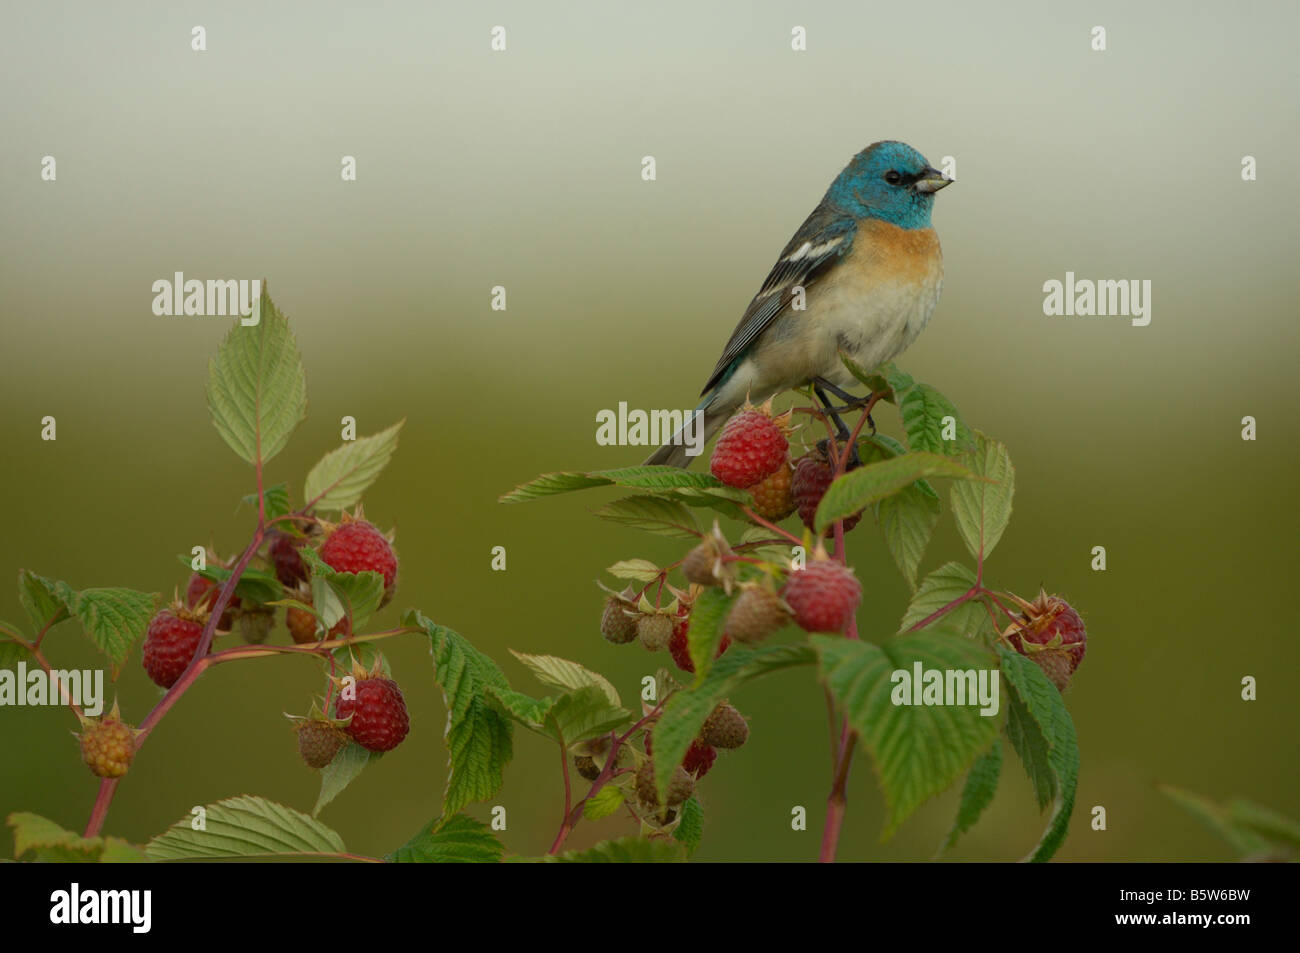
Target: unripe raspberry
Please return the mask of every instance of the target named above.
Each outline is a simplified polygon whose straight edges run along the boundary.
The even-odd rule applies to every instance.
[[[327,636],[322,636],[317,632],[318,624],[317,619],[311,612],[295,607],[288,607],[285,618],[286,626],[296,644],[307,644],[329,639],[343,638],[351,634],[349,619],[346,615],[339,619],[331,629]],[[312,604],[311,593],[303,589],[294,594],[294,598],[308,605]]]
[[[681,567],[686,580],[691,583],[704,586],[716,586],[721,584],[722,580],[718,574],[720,551],[712,537],[705,537],[703,541],[689,552],[682,562]]]
[[[674,625],[672,618],[666,613],[656,612],[643,614],[638,618],[636,624],[637,636],[642,646],[648,651],[655,652],[660,651],[668,647],[673,637]]]
[[[329,721],[317,719],[306,719],[295,723],[299,753],[305,764],[314,769],[321,769],[330,764],[338,753],[347,744],[347,737],[341,729]]]
[[[745,588],[732,606],[725,625],[726,634],[737,641],[753,644],[762,641],[789,622],[791,616],[775,593],[759,584]]]
[[[792,497],[804,525],[815,532],[815,513],[827,489],[834,480],[834,472],[825,455],[815,449],[796,461],[792,485]],[[862,518],[862,512],[843,519],[845,533],[856,526]],[[832,532],[828,526],[826,534]]]
[[[789,446],[786,434],[788,415],[774,419],[770,414],[770,403],[759,409],[748,405],[727,421],[712,453],[710,468],[713,475],[726,485],[738,488],[748,488],[774,472],[785,462]]]
[[[795,511],[796,505],[792,492],[792,486],[794,470],[788,458],[772,473],[757,483],[747,488],[754,498],[754,511],[760,516],[772,522],[779,522]]]
[[[579,755],[574,757],[574,764],[576,769],[580,776],[589,781],[594,781],[599,777],[601,770],[592,757],[583,755]]]
[[[646,761],[639,768],[635,777],[635,788],[639,802],[645,810],[656,811],[662,806],[675,807],[687,800],[694,792],[695,784],[694,778],[680,766],[675,768],[664,793],[663,803],[660,801],[655,780],[655,769],[652,761]]]
[[[274,619],[274,611],[269,608],[260,606],[255,608],[251,607],[242,611],[239,616],[240,633],[244,641],[249,644],[261,644],[268,638]]]
[[[1060,691],[1064,692],[1086,652],[1086,629],[1077,611],[1061,598],[1041,590],[1038,598],[1032,603],[1013,595],[1011,597],[1023,610],[1020,619],[1009,626],[1003,635],[1016,651],[1034,661]]]
[[[861,586],[851,570],[837,562],[824,559],[812,563],[802,570],[792,571],[782,592],[783,599],[790,609],[797,624],[807,632],[842,633],[855,612],[861,600]]]
[[[721,702],[705,721],[698,736],[702,743],[718,748],[731,749],[739,748],[747,741],[749,734],[748,724],[739,711],[729,704]]]
[[[115,709],[102,720],[87,722],[79,738],[82,759],[92,773],[101,778],[119,778],[125,775],[131,764],[136,750],[134,729],[120,720]]]
[[[600,624],[602,636],[608,641],[615,644],[627,644],[637,637],[637,619],[628,612],[634,611],[634,605],[629,599],[622,596],[611,595],[606,600]],[[629,586],[628,593],[632,591]]]

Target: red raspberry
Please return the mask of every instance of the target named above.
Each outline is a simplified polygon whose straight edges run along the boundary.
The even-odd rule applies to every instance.
[[[669,646],[670,653],[676,665],[683,671],[694,674],[695,670],[694,664],[690,656],[688,643],[689,617],[679,620],[675,626]],[[721,657],[731,643],[730,637],[724,634],[715,658]]]
[[[300,583],[308,580],[308,572],[299,552],[300,548],[306,540],[302,537],[295,537],[276,531],[268,547],[268,554],[273,564],[277,579],[287,588],[294,588]]]
[[[834,480],[834,472],[827,458],[818,451],[813,451],[796,460],[791,491],[793,501],[805,526],[815,531],[815,513],[827,489]],[[863,516],[860,512],[844,519],[844,528],[846,532],[856,526]],[[830,533],[829,526],[826,532]]]
[[[118,718],[114,707],[113,713],[101,720],[88,723],[79,738],[82,758],[94,775],[103,778],[118,778],[125,775],[133,759],[136,748],[133,729]]]
[[[177,607],[162,610],[155,615],[148,625],[142,651],[142,664],[152,681],[164,688],[170,688],[184,672],[194,657],[201,640],[204,624],[184,610]]]
[[[201,606],[208,611],[212,608],[219,590],[217,583],[195,572],[188,581],[185,598],[185,606],[190,609],[196,609]],[[238,596],[233,594],[217,625],[219,631],[230,631],[233,627],[232,610],[238,610],[242,602]]]
[[[409,730],[409,718],[402,694],[393,680],[380,676],[356,679],[354,699],[336,698],[335,717],[342,719],[352,715],[352,720],[344,730],[356,742],[371,751],[382,752],[392,750],[405,738]]]
[[[372,571],[383,574],[385,589],[384,604],[390,599],[394,590],[398,566],[395,554],[388,540],[371,524],[363,520],[351,520],[341,524],[327,536],[319,551],[320,558],[335,571],[353,573]]]
[[[824,559],[813,563],[804,569],[791,572],[781,595],[789,607],[797,624],[808,632],[842,633],[861,600],[861,586],[851,570],[836,562]]]
[[[786,459],[789,447],[783,422],[773,418],[767,408],[747,407],[728,420],[713,450],[710,467],[712,474],[726,485],[738,488],[748,488],[778,470]]]
[[[697,780],[707,774],[715,762],[717,755],[716,749],[697,739],[692,741],[690,746],[680,766],[689,774],[693,775]],[[645,733],[644,748],[647,755],[653,757],[651,733]]]
[[[1064,692],[1086,652],[1086,628],[1076,610],[1059,597],[1041,590],[1038,598],[1031,603],[1013,595],[1012,598],[1023,610],[1020,620],[1011,624],[1004,634],[1015,650],[1035,662],[1060,691]]]
[[[793,468],[787,459],[772,473],[757,483],[747,488],[754,498],[754,510],[762,517],[772,522],[779,522],[795,511],[796,505],[792,494]]]

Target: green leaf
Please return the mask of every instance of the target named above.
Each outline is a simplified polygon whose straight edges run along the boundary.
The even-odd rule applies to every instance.
[[[911,683],[896,684],[892,674],[901,670],[911,677],[918,662],[926,670],[996,670],[990,652],[949,632],[929,631],[890,638],[880,645],[826,636],[814,636],[809,640],[819,656],[822,678],[874,759],[889,808],[882,839],[888,838],[925,800],[949,787],[993,741],[997,734],[998,718],[981,716],[979,704],[927,705],[895,704],[893,698]]]
[[[684,860],[682,847],[671,841],[633,837],[626,837],[621,839],[602,842],[587,850],[566,852],[555,856],[543,858],[544,862],[557,863],[649,863],[680,862]]]
[[[899,401],[899,411],[911,450],[951,455],[969,448],[972,443],[971,431],[962,420],[954,405],[944,395],[929,385],[918,382],[904,392]],[[956,439],[947,440],[942,436],[945,428],[944,417],[953,417],[953,431]]]
[[[633,716],[629,711],[610,703],[604,692],[598,686],[588,686],[565,694],[556,699],[548,720],[558,733],[555,739],[567,746],[606,734],[629,722]]]
[[[190,824],[195,818],[188,814],[146,845],[145,852],[149,860],[172,860],[327,855],[347,853],[344,843],[337,833],[317,820],[289,807],[256,796],[239,796],[220,801],[206,808],[205,830],[194,830]]]
[[[652,562],[642,559],[631,559],[619,561],[607,568],[606,572],[618,578],[646,582],[654,581],[660,574],[660,569]]]
[[[504,847],[486,824],[463,814],[458,814],[446,819],[437,818],[427,824],[407,843],[386,856],[386,860],[396,863],[499,863],[504,852]]]
[[[951,489],[951,504],[958,530],[972,555],[981,560],[986,559],[1000,539],[1010,520],[1014,490],[1014,471],[1006,446],[977,432],[975,449],[961,457],[961,462],[984,480],[954,483]]]
[[[264,490],[265,516],[270,520],[289,514],[292,509],[289,498],[287,483],[282,482]],[[257,492],[244,495],[241,500],[255,509],[258,504]]]
[[[680,819],[672,835],[674,839],[684,845],[688,858],[695,853],[702,839],[704,826],[704,814],[698,799],[691,797],[682,805]]]
[[[975,475],[965,467],[946,457],[926,452],[913,452],[889,459],[864,465],[837,478],[827,490],[818,507],[816,515],[816,525],[820,531],[838,519],[846,518],[920,480],[929,477],[944,477],[959,480],[975,479]]]
[[[745,683],[763,675],[795,666],[812,664],[817,658],[808,645],[773,645],[756,648],[734,645],[727,653],[714,661],[706,679],[690,688],[677,691],[667,698],[660,716],[653,730],[652,742],[656,772],[656,783],[660,792],[665,790],[673,771],[681,762],[704,722],[717,704]]]
[[[682,539],[694,539],[701,536],[696,519],[683,503],[646,495],[620,498],[594,511],[597,517],[654,534]]]
[[[15,669],[20,662],[34,663],[34,657],[27,647],[11,639],[0,639],[0,669]]]
[[[994,798],[999,782],[1002,760],[1002,750],[1000,741],[996,739],[989,751],[977,758],[968,773],[967,780],[962,792],[957,815],[952,828],[941,850],[949,849],[954,846],[959,837],[971,829]]]
[[[614,814],[624,803],[626,796],[622,789],[612,784],[606,784],[596,794],[585,801],[583,807],[583,813],[584,819],[591,821],[599,820]]]
[[[360,632],[378,608],[385,592],[384,575],[371,571],[356,573],[335,571],[322,560],[316,550],[310,547],[304,547],[299,551],[310,573],[313,601],[327,632],[345,615],[351,614],[353,633]]]
[[[1047,750],[1047,757],[1055,782],[1056,791],[1055,806],[1047,828],[1035,849],[1026,859],[1033,862],[1047,861],[1054,855],[1066,838],[1076,795],[1079,766],[1079,754],[1075,729],[1060,693],[1038,666],[1028,659],[999,645],[997,649],[1003,674],[1013,697],[1022,704],[1040,732]]]
[[[890,553],[910,588],[915,590],[917,583],[917,571],[940,517],[940,505],[938,501],[921,490],[918,484],[914,484],[893,495],[879,501],[876,505],[876,517]]]
[[[613,706],[621,705],[621,699],[615,687],[603,676],[587,669],[578,663],[550,655],[533,655],[510,650],[512,655],[529,669],[535,677],[545,685],[566,690],[574,690],[592,686],[598,687]]]
[[[238,456],[252,465],[264,464],[281,451],[306,412],[305,376],[300,354],[286,319],[264,291],[260,304],[260,322],[248,327],[236,321],[209,365],[207,396],[213,422],[222,437]]]
[[[16,812],[9,815],[7,822],[14,832],[14,858],[21,861],[28,854],[27,860],[44,863],[57,862],[95,862],[106,863],[139,862],[145,859],[142,849],[119,838],[98,836],[86,839],[48,819],[28,812]]]
[[[304,490],[305,506],[323,510],[337,511],[355,506],[388,464],[397,448],[399,434],[405,422],[404,418],[391,427],[372,435],[345,442],[339,447],[327,453],[308,473]]]
[[[321,770],[321,788],[311,815],[315,816],[353,781],[357,778],[370,760],[370,751],[355,742],[350,742],[339,751],[331,762]]]
[[[96,646],[113,660],[115,666],[120,667],[136,641],[142,637],[155,611],[157,595],[124,588],[95,588],[77,591],[63,582],[58,582],[55,587],[58,597],[82,626],[86,634]]]
[[[255,568],[245,568],[235,588],[235,594],[250,603],[261,605],[282,600],[285,589],[273,573]],[[193,570],[201,576],[222,585],[232,574],[232,570],[219,565],[209,565],[201,570]],[[191,557],[177,554],[179,562],[188,569],[191,567]]]
[[[556,700],[550,697],[537,699],[520,692],[498,686],[489,686],[487,690],[489,695],[498,702],[509,716],[527,728],[551,737],[552,733],[544,727]]]
[[[712,587],[702,591],[691,610],[690,621],[687,633],[688,650],[695,669],[695,684],[698,685],[704,681],[713,665],[724,633],[726,619],[739,593],[728,595],[720,588]]]
[[[880,368],[895,398],[895,403],[899,403],[907,393],[915,386],[916,382],[914,378],[891,363],[888,363]]]
[[[48,623],[52,625],[67,619],[69,615],[68,610],[59,597],[56,590],[56,583],[29,570],[20,569],[18,575],[18,593],[20,601],[27,613],[36,632],[40,632]]]
[[[1033,788],[1037,804],[1041,813],[1057,798],[1058,789],[1056,777],[1051,764],[1049,745],[1025,704],[1012,692],[1008,692],[1006,732],[1008,738],[1020,759]]]
[[[1234,821],[1228,809],[1201,795],[1166,785],[1157,785],[1160,791],[1222,838],[1243,858],[1266,853],[1269,849],[1269,842],[1257,832]]]
[[[975,585],[975,573],[960,563],[949,562],[934,571],[922,581],[905,612],[900,625],[900,632],[906,632],[935,612],[964,595]],[[984,603],[977,599],[971,599],[948,612],[935,621],[955,633],[969,638],[977,636],[991,625]]]
[[[500,498],[500,502],[515,503],[591,487],[616,485],[621,487],[657,491],[686,491],[688,495],[709,495],[740,503],[747,503],[751,497],[745,491],[727,487],[710,474],[699,473],[668,466],[638,466],[589,473],[565,472],[546,474],[516,488]]]
[[[512,757],[513,725],[488,694],[489,687],[509,688],[507,680],[495,663],[455,631],[432,622],[417,610],[411,610],[402,617],[402,625],[424,629],[430,639],[435,679],[442,689],[448,714],[446,739],[449,755],[449,774],[444,795],[443,814],[454,814],[471,801],[488,799],[501,788],[505,766]]]
[[[1270,842],[1295,848],[1300,846],[1300,823],[1289,817],[1246,799],[1238,799],[1229,803],[1228,808],[1229,816],[1234,823],[1254,831],[1267,838]]]

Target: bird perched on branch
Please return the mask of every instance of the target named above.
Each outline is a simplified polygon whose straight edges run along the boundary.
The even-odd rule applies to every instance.
[[[917,150],[899,141],[880,141],[857,153],[832,183],[823,198],[789,241],[734,331],[705,386],[697,411],[702,414],[705,441],[748,399],[757,402],[782,391],[809,385],[834,419],[843,439],[848,435],[827,392],[852,405],[860,400],[845,390],[858,384],[838,356],[841,349],[861,367],[870,370],[904,352],[925,327],[940,297],[943,259],[931,216],[935,193],[954,181],[931,166]],[[647,459],[646,464],[690,465],[682,431]]]

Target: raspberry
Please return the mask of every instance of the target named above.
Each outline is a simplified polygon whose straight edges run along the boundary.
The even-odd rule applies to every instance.
[[[102,778],[119,778],[126,774],[135,754],[135,738],[133,728],[117,718],[116,709],[102,720],[88,722],[79,738],[82,758],[93,774]]]
[[[342,617],[331,629],[328,636],[322,637],[317,632],[318,623],[316,617],[304,609],[289,607],[286,611],[285,621],[294,642],[300,644],[314,643],[326,638],[330,639],[346,637],[351,634],[349,621],[347,616]],[[312,601],[310,594],[301,589],[294,597],[299,601],[309,605]]]
[[[1060,691],[1064,692],[1086,652],[1086,629],[1077,611],[1061,598],[1041,590],[1038,598],[1032,603],[1015,596],[1011,597],[1023,610],[1019,621],[1012,623],[1004,634],[1015,650],[1035,662]]]
[[[295,537],[276,531],[268,547],[268,554],[273,564],[276,577],[286,588],[294,588],[299,584],[308,580],[308,571],[301,557],[299,550],[305,541],[303,537]]]
[[[409,718],[402,694],[394,680],[380,676],[357,678],[355,685],[355,697],[350,699],[336,698],[335,717],[342,719],[352,715],[352,720],[344,730],[356,742],[371,751],[382,752],[392,750],[405,738],[409,730]]]
[[[580,776],[589,781],[595,781],[599,776],[601,772],[594,759],[589,756],[579,755],[574,757],[574,764],[576,769]]]
[[[394,592],[398,566],[395,554],[388,540],[371,524],[363,520],[346,520],[327,536],[319,551],[320,558],[335,571],[353,573],[371,571],[382,573],[386,592],[381,606],[390,600]]]
[[[616,644],[626,644],[637,637],[637,621],[626,612],[634,606],[626,596],[611,596],[607,598],[602,615],[600,627],[603,637],[610,642]],[[626,593],[631,594],[630,586]]]
[[[804,569],[791,572],[782,595],[798,625],[809,632],[842,633],[861,600],[861,586],[850,569],[830,560],[815,561]]]
[[[217,583],[195,572],[191,576],[188,582],[185,597],[185,606],[190,609],[197,609],[201,607],[208,610],[212,608],[219,590]],[[216,626],[219,631],[230,631],[233,627],[232,610],[240,609],[241,599],[233,594]]]
[[[764,518],[772,522],[779,522],[793,513],[796,507],[792,492],[793,468],[787,459],[780,467],[759,482],[747,488],[754,498],[754,511]]]
[[[674,622],[667,614],[660,612],[641,615],[636,621],[636,627],[637,637],[647,651],[656,652],[669,647],[674,633]]]
[[[339,727],[328,721],[315,719],[306,719],[296,723],[295,728],[297,735],[298,749],[304,763],[314,769],[323,768],[330,764],[347,742],[345,734]]]
[[[738,710],[725,702],[718,705],[704,722],[698,737],[702,743],[716,748],[732,749],[741,747],[748,740],[749,730],[747,722]]]
[[[672,638],[669,644],[670,653],[676,665],[683,671],[694,674],[695,666],[690,656],[688,640],[689,624],[689,618],[682,618],[674,628]],[[728,635],[724,634],[715,657],[720,657],[731,644],[731,639]]]
[[[142,653],[142,664],[150,678],[160,687],[169,688],[176,682],[194,657],[201,639],[204,625],[200,620],[179,606],[159,611],[149,623],[145,636]]]
[[[691,550],[683,560],[681,566],[683,574],[688,582],[704,586],[716,586],[722,583],[718,574],[720,551],[713,537],[706,537],[701,543]]]
[[[247,644],[261,644],[268,638],[274,619],[274,610],[262,607],[248,609],[240,613],[239,620],[241,636]]]
[[[792,497],[801,519],[806,527],[815,530],[815,513],[820,502],[834,478],[834,472],[826,457],[819,451],[812,451],[796,461],[792,484]],[[844,519],[845,533],[856,526],[863,516],[860,512]]]
[[[716,759],[717,753],[716,749],[697,739],[692,741],[681,763],[680,767],[698,780],[708,773]],[[644,737],[644,750],[648,756],[653,756],[651,733],[647,732]]]
[[[751,644],[760,642],[789,622],[790,615],[774,592],[761,586],[751,586],[744,589],[731,608],[725,626],[726,633],[732,639]]]
[[[652,761],[646,761],[638,769],[635,776],[634,784],[639,803],[648,810],[657,812],[662,805],[655,782],[655,769]],[[681,767],[676,767],[664,793],[664,801],[668,807],[676,807],[685,801],[694,793],[695,783],[694,778]]]
[[[748,405],[726,423],[713,451],[710,464],[711,473],[726,485],[738,488],[747,488],[762,480],[780,467],[786,459],[789,446],[785,430],[785,418],[775,420],[770,413],[770,404],[760,409]]]

